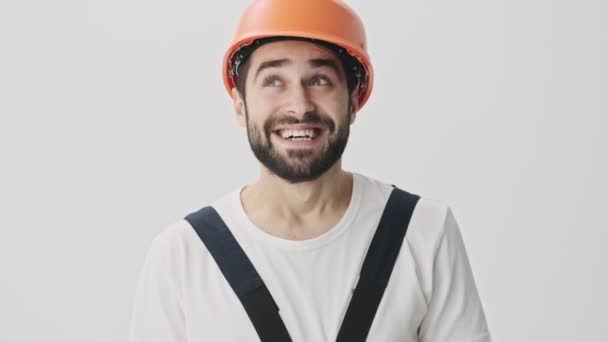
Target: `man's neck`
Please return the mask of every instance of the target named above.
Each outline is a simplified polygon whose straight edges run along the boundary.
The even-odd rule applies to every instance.
[[[342,217],[350,202],[353,184],[353,175],[343,170],[339,161],[334,166],[319,178],[312,181],[292,184],[263,169],[258,180],[253,184],[244,188],[241,194],[242,205],[252,222],[257,226],[271,234],[284,238],[297,240],[311,238],[322,234],[333,227]]]

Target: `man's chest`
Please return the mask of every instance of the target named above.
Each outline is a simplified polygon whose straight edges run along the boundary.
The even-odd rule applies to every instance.
[[[335,341],[358,278],[364,251],[357,252],[357,247],[332,249],[332,253],[309,253],[291,254],[269,251],[249,246],[250,258],[263,279],[279,309],[279,313],[293,341]],[[258,336],[243,306],[209,254],[205,259],[191,265],[191,269],[185,270],[189,278],[184,283],[183,305],[188,335],[192,341],[260,341]],[[418,341],[417,330],[426,311],[426,304],[418,283],[413,262],[407,250],[402,250],[397,259],[391,278],[380,303],[368,336],[368,341],[390,341],[413,342]]]

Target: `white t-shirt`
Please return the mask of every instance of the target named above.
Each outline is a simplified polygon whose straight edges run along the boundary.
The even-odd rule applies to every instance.
[[[241,204],[239,188],[211,204],[226,223],[260,275],[280,309],[280,315],[294,342],[326,342],[335,341],[366,253],[392,189],[390,185],[354,172],[351,202],[339,223],[321,236],[303,241],[285,240],[264,232],[250,221]],[[487,324],[459,228],[449,207],[440,201],[421,198],[415,209],[389,282],[368,335],[368,341],[389,342],[490,342]],[[169,226],[154,239],[148,252],[138,283],[131,322],[130,342],[227,342],[260,341],[252,324],[241,303],[203,243],[188,222],[182,219]]]

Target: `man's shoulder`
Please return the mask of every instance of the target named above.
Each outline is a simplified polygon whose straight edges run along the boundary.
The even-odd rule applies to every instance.
[[[179,219],[165,226],[153,239],[150,246],[150,251],[157,253],[174,253],[183,250],[188,241],[192,239],[192,234],[191,227],[185,219]]]
[[[190,222],[187,219],[188,215],[196,213],[208,208],[212,208],[217,211],[222,213],[230,211],[230,207],[234,204],[232,201],[235,194],[234,190],[225,193],[208,202],[200,204],[188,209],[184,210],[182,217],[166,225],[154,238],[152,244],[154,248],[168,250],[186,250],[191,249],[194,245],[198,250],[200,243],[200,239]]]
[[[397,188],[413,195],[420,196],[411,219],[411,225],[415,230],[415,234],[421,234],[427,238],[437,238],[437,235],[441,235],[446,221],[451,214],[451,209],[447,201],[434,197],[419,191],[408,184],[402,184],[398,182],[388,182],[369,176],[358,174],[366,185],[366,197],[369,198],[376,196],[387,201],[392,191]]]
[[[357,173],[357,176],[364,182],[368,197],[371,194],[376,194],[387,200],[395,187],[410,194],[420,196],[420,198],[416,206],[416,211],[422,212],[425,217],[429,216],[438,219],[445,218],[451,208],[446,201],[433,197],[421,192],[407,184],[402,184],[398,182],[389,182],[370,176]]]

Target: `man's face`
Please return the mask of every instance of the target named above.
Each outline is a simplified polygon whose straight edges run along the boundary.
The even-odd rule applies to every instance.
[[[349,126],[353,122],[356,111],[352,104],[357,102],[348,94],[346,77],[342,64],[333,52],[314,43],[290,40],[268,43],[255,50],[249,58],[249,65],[245,87],[246,99],[242,99],[238,91],[234,93],[235,106],[240,124],[246,126],[250,145],[257,159],[271,172],[292,183],[315,180],[333,166],[341,157],[346,146],[349,134]]]

